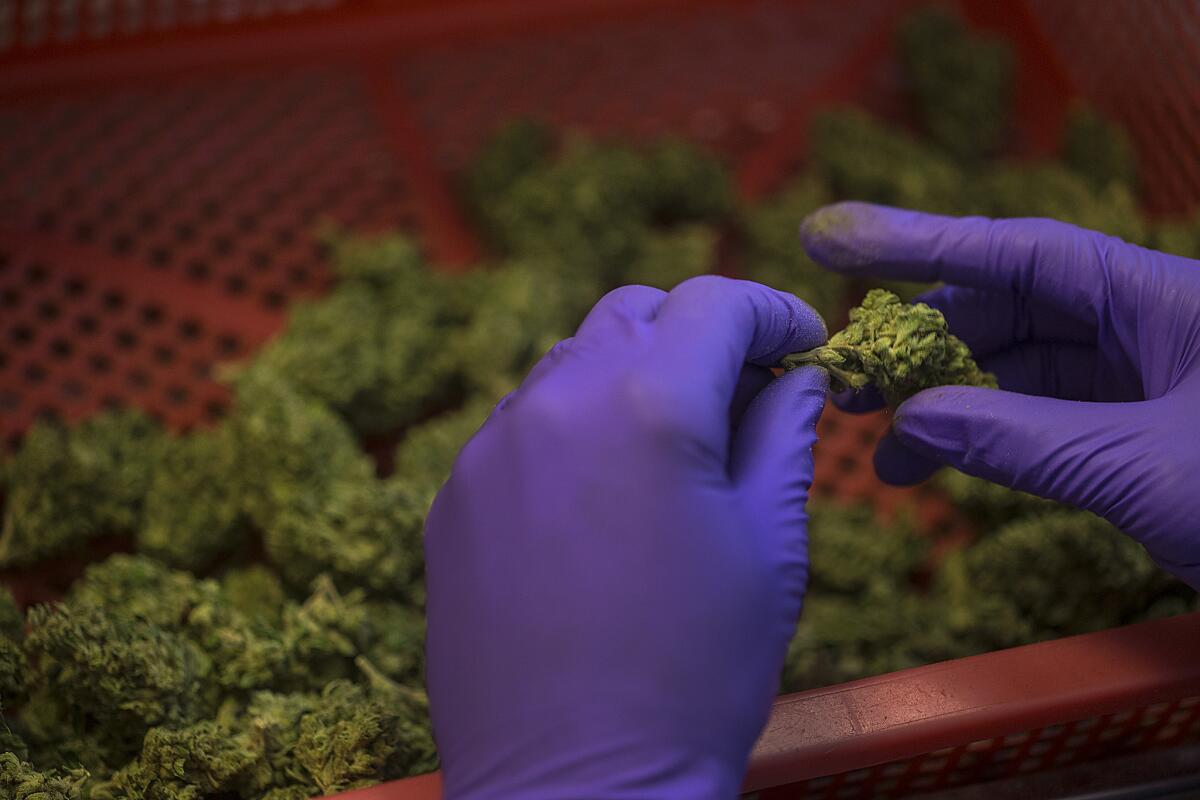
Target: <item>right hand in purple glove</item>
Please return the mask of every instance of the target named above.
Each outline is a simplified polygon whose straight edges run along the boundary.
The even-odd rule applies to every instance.
[[[940,387],[920,393],[897,408],[892,430],[876,450],[876,470],[884,481],[905,486],[926,479],[941,463],[1007,486],[1096,512],[1142,543],[1159,564],[1200,590],[1200,262],[1151,251],[1096,232],[1045,219],[950,218],[849,201],[820,209],[800,229],[805,248],[815,260],[844,274],[947,284],[919,298],[945,314],[951,330],[968,344],[984,368],[997,374],[1003,391],[969,387]],[[867,392],[835,399],[849,410],[868,410],[882,403]]]

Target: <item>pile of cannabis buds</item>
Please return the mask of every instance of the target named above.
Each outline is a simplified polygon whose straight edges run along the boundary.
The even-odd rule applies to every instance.
[[[324,299],[294,305],[286,329],[251,360],[222,369],[235,394],[229,413],[211,428],[176,436],[136,411],[112,411],[70,428],[46,420],[35,425],[6,465],[0,565],[21,566],[84,549],[92,537],[123,534],[134,550],[91,565],[60,603],[23,610],[0,596],[0,798],[301,799],[429,770],[437,766],[422,687],[423,597],[421,532],[423,516],[457,452],[494,403],[550,344],[568,334],[605,289],[628,282],[668,287],[715,268],[718,238],[735,242],[741,275],[798,294],[833,321],[860,289],[808,262],[795,239],[796,225],[808,212],[834,199],[853,198],[942,212],[1055,217],[1183,255],[1200,256],[1200,224],[1147,224],[1134,206],[1134,165],[1123,133],[1085,108],[1073,114],[1059,162],[1011,163],[996,159],[1010,130],[1012,56],[1003,44],[969,34],[951,15],[929,11],[911,18],[901,33],[902,60],[924,139],[853,109],[817,115],[808,170],[763,203],[737,203],[723,164],[681,141],[634,145],[556,134],[535,123],[514,123],[495,136],[462,180],[463,192],[496,256],[490,267],[452,278],[427,268],[418,250],[402,235],[366,240],[326,233],[339,283]],[[1195,595],[1155,567],[1140,548],[1095,517],[955,475],[941,483],[980,533],[973,543],[933,565],[927,538],[903,517],[882,524],[868,508],[812,503],[810,592],[784,674],[784,689],[794,690],[1195,608]],[[798,359],[823,364],[850,385],[870,378],[895,400],[930,382],[989,383],[935,313],[876,290],[828,347]],[[869,364],[856,346],[900,315],[915,314],[941,361],[876,352]],[[404,430],[386,478],[359,445],[364,437]]]

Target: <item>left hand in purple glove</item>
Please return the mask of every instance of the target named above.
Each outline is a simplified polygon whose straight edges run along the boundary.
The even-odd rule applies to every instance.
[[[736,795],[752,745],[766,720],[785,653],[798,617],[807,577],[805,504],[812,476],[812,445],[828,382],[823,370],[802,368],[776,381],[762,366],[826,341],[821,318],[796,298],[753,283],[709,276],[687,281],[669,293],[638,286],[615,290],[599,302],[574,336],[552,350],[466,446],[431,511],[426,530],[428,605],[428,685],[447,798],[698,798]]]

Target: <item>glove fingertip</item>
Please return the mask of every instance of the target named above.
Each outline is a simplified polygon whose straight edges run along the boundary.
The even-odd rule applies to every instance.
[[[878,442],[873,461],[876,474],[883,482],[895,486],[903,487],[912,486],[923,482],[933,475],[942,465],[938,462],[913,451],[902,443],[893,433],[889,432]]]
[[[808,255],[816,261],[833,269],[851,271],[866,265],[872,261],[873,255],[862,246],[855,233],[879,210],[871,204],[858,201],[844,201],[823,207],[811,213],[802,221],[799,233],[801,242]]]
[[[878,411],[886,406],[885,400],[873,386],[869,385],[859,390],[849,389],[839,392],[835,392],[831,396],[834,405],[841,411],[853,414],[863,414]]]

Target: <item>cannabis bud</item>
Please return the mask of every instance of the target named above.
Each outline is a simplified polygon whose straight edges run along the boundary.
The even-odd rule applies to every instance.
[[[790,370],[806,365],[822,366],[830,372],[836,390],[861,389],[869,383],[877,387],[890,405],[897,405],[921,390],[940,385],[967,385],[997,388],[996,377],[979,369],[965,343],[950,333],[942,313],[922,303],[906,304],[893,293],[880,289],[872,289],[860,306],[850,311],[850,322],[846,328],[833,336],[827,344],[809,351],[788,355],[783,360],[784,368]]]
[[[86,771],[80,769],[40,771],[11,752],[0,753],[0,798],[16,800],[80,800],[83,796],[83,788],[88,778]]]

